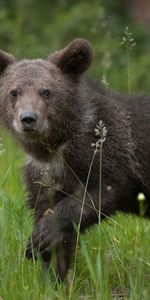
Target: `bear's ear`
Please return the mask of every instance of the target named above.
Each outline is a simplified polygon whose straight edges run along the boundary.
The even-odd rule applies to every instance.
[[[92,62],[94,56],[94,52],[92,47],[90,43],[87,40],[83,39],[74,39],[68,46],[61,50],[50,55],[49,57],[49,61],[56,65],[65,73],[71,74],[74,75],[79,75],[83,73],[86,69],[88,69]]]
[[[0,51],[0,75],[2,74],[5,69],[6,69],[8,65],[12,64],[16,61],[14,57],[12,55],[1,50]]]

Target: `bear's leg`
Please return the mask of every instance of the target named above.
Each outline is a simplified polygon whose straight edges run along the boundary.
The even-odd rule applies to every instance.
[[[67,232],[61,244],[58,246],[56,248],[57,263],[56,270],[60,281],[63,281],[67,274],[70,264],[73,254],[73,250],[75,243],[75,236],[73,232]]]

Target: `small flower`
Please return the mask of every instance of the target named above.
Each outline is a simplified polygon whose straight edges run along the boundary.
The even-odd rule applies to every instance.
[[[100,120],[98,124],[94,130],[95,131],[95,135],[99,137],[99,139],[95,142],[97,143],[92,143],[91,146],[94,147],[96,152],[100,152],[102,148],[102,146],[106,139],[107,131],[107,130],[104,123]]]
[[[144,194],[144,192],[143,194],[142,192],[137,195],[137,199],[139,202],[143,202],[147,199],[146,198]]]
[[[121,45],[125,45],[128,49],[132,50],[133,48],[136,44],[132,35],[133,34],[129,32],[128,26],[126,27],[125,28],[124,35],[120,44]]]

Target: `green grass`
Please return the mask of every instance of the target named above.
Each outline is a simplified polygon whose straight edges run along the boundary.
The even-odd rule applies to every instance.
[[[148,300],[150,292],[150,253],[149,249],[150,241],[150,224],[149,220],[128,215],[119,214],[112,218],[102,223],[100,227],[96,224],[91,230],[81,237],[78,252],[76,273],[74,282],[71,288],[71,280],[74,272],[71,269],[65,283],[60,285],[57,282],[53,267],[51,267],[49,272],[43,269],[39,261],[31,262],[24,258],[25,245],[32,228],[32,219],[30,214],[25,205],[25,194],[22,176],[21,175],[21,167],[23,160],[23,154],[6,133],[1,130],[0,135],[3,141],[3,146],[6,150],[0,157],[0,299],[7,300],[36,300],[65,299],[95,299],[99,300],[120,299],[143,300]]]

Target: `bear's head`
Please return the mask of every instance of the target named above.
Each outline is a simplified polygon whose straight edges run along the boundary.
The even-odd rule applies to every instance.
[[[89,41],[82,39],[74,39],[68,46],[61,50],[50,55],[48,59],[22,60],[18,61],[11,55],[0,50],[0,118],[10,131],[24,144],[47,142],[52,147],[56,147],[67,139],[73,130],[74,126],[78,126],[81,115],[82,105],[79,101],[82,93],[81,75],[88,69],[93,59],[93,51]]]

